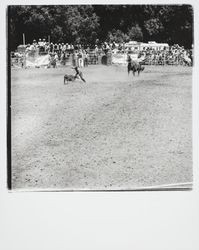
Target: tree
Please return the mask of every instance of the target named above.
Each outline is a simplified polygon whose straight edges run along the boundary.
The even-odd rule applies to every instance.
[[[112,30],[112,31],[108,33],[107,40],[108,42],[112,42],[121,43],[129,41],[129,37],[126,33],[125,35],[121,30]]]
[[[130,40],[139,41],[139,42],[143,40],[143,34],[141,28],[140,29],[139,25],[137,25],[133,26],[130,30],[129,28],[128,35],[130,39]]]
[[[97,15],[93,11],[93,7],[90,5],[86,5],[74,6],[70,5],[70,6],[51,6],[13,6],[9,7],[9,30],[11,40],[13,41],[11,46],[13,50],[17,45],[22,44],[22,34],[25,33],[27,43],[32,43],[33,39],[46,38],[50,35],[52,41],[57,42],[85,43],[94,43],[97,38],[98,29],[99,25]]]
[[[147,32],[148,39],[153,40],[159,40],[157,41],[161,40],[161,33],[163,32],[164,28],[161,22],[158,18],[153,18],[151,19],[150,19],[144,22],[144,27]]]
[[[175,43],[177,43],[182,46],[182,45],[186,47],[186,48],[190,48],[193,42],[193,9],[191,5],[177,5],[175,6],[174,6],[172,11],[170,11],[170,14],[167,20],[163,23],[165,30],[165,35],[167,36],[164,38],[169,40],[170,44]]]
[[[85,43],[94,43],[98,38],[101,42],[107,40],[114,40],[120,42],[127,41],[128,39],[140,41],[145,41],[154,40],[158,42],[167,42],[171,44],[177,43],[186,47],[191,47],[193,40],[193,9],[191,5],[67,5],[45,6],[9,6],[8,11],[9,44],[13,50],[20,44],[22,44],[22,34],[25,33],[27,43],[32,43],[32,39],[46,38],[49,34],[52,42]]]
[[[69,26],[70,34],[71,36],[73,41],[77,43],[94,43],[97,38],[97,30],[99,26],[98,19],[96,15],[93,11],[93,7],[91,6],[85,6],[81,5],[79,6],[71,6],[68,8],[68,12],[66,13],[67,17],[65,24],[68,28]]]

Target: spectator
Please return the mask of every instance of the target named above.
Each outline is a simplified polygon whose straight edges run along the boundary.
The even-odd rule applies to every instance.
[[[72,63],[75,68],[78,64],[78,55],[76,51],[74,51],[72,55]]]
[[[48,42],[46,42],[45,46],[44,46],[46,54],[47,52],[48,54],[50,50],[50,46]]]
[[[62,45],[62,52],[64,52],[65,54],[66,50],[66,46],[63,42]]]
[[[43,40],[42,44],[43,42],[42,46],[45,46],[46,44],[46,40],[44,38]]]
[[[83,57],[84,63],[84,67],[88,67],[88,55],[87,51],[84,51]]]
[[[78,67],[80,67],[80,68],[84,66],[83,55],[82,50],[79,50],[78,57]]]
[[[39,46],[43,46],[43,43],[40,37],[38,43]]]
[[[50,53],[52,53],[54,52],[54,45],[51,41],[49,48],[50,46],[50,51],[49,49]]]
[[[32,46],[33,45],[35,49],[39,46],[38,45],[35,39],[34,38],[33,42]]]
[[[58,53],[59,48],[57,44],[58,43],[55,43],[54,48],[54,53]]]

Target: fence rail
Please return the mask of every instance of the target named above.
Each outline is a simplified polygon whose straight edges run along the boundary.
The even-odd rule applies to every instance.
[[[95,53],[94,51],[90,51],[87,55],[86,58],[77,58],[75,60],[72,54],[73,53],[65,54],[65,57],[59,56],[57,60],[57,65],[63,65],[61,66],[71,65],[76,66],[83,67],[89,64],[90,65],[100,65],[98,64],[110,65],[115,63],[118,64],[127,64],[127,55],[125,54],[117,54],[115,55],[111,53],[104,54],[100,53]],[[162,57],[146,56],[142,63],[146,65],[173,65],[192,66],[192,62],[191,61],[187,62],[184,58],[178,56],[174,57]],[[31,56],[32,57],[37,57],[47,55],[47,53],[45,52],[39,53],[33,52],[35,53],[28,52],[15,57],[11,56],[11,66],[21,67],[25,66],[25,63],[27,55]]]

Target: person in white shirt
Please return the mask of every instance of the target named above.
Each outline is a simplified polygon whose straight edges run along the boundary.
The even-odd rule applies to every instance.
[[[46,40],[44,38],[43,40],[43,46],[47,45],[46,44]]]
[[[41,46],[43,45],[43,43],[41,39],[41,37],[38,42],[38,45]]]

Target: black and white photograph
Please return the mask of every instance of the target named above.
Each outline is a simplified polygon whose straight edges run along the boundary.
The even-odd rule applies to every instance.
[[[194,8],[187,4],[147,4],[138,5],[120,4],[114,5],[77,4],[73,5],[8,5],[7,14],[8,120],[8,187],[12,190],[19,190],[99,191],[167,190],[191,190],[193,181],[192,146],[192,73],[194,65]]]
[[[195,0],[130,0],[120,1],[116,0],[104,1],[80,0],[76,1],[66,0],[1,0],[0,5],[0,29],[1,33],[0,66],[1,77],[0,94],[0,249],[5,250],[174,250],[199,250],[199,245],[199,153],[199,2]]]

